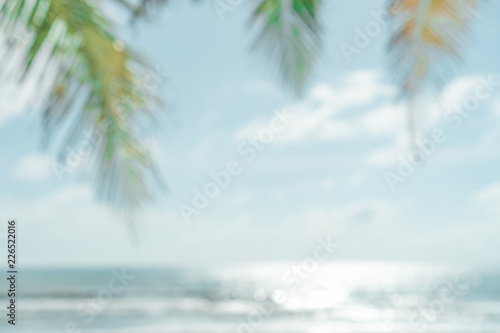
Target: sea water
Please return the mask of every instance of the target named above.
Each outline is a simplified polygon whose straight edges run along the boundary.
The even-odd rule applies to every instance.
[[[135,269],[122,267],[94,269],[24,270],[19,273],[16,332],[161,333],[178,333],[273,332],[277,333],[382,332],[439,332],[500,333],[500,270],[459,269],[436,265],[422,264],[367,262],[337,262],[318,265],[288,262],[191,269],[172,268],[152,269]],[[4,313],[0,327],[6,327],[7,318]],[[6,305],[7,297],[2,293],[0,302]]]

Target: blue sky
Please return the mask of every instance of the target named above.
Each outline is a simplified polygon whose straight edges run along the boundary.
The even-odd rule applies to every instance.
[[[84,179],[84,165],[59,181],[51,167],[53,156],[39,149],[40,132],[38,114],[18,105],[27,95],[0,94],[6,106],[0,118],[0,138],[4,144],[2,148],[0,208],[4,219],[14,217],[20,221],[20,254],[25,266],[163,265],[193,265],[214,263],[302,259],[309,254],[318,236],[331,235],[342,244],[337,259],[435,261],[449,264],[454,263],[498,264],[500,212],[496,204],[500,198],[500,100],[496,91],[480,101],[477,108],[454,129],[442,118],[473,93],[485,78],[500,80],[497,56],[498,24],[494,16],[500,4],[484,4],[459,70],[443,89],[443,95],[420,113],[425,135],[429,137],[434,129],[442,129],[446,138],[414,173],[392,191],[384,178],[385,172],[397,172],[400,157],[407,158],[412,149],[407,145],[406,107],[397,100],[397,89],[387,69],[386,44],[390,29],[386,27],[347,63],[339,47],[342,42],[353,43],[355,30],[374,20],[370,12],[383,9],[386,1],[327,1],[322,13],[324,49],[304,96],[299,99],[282,89],[257,56],[249,52],[252,36],[247,26],[252,3],[244,2],[221,19],[210,5],[174,4],[149,23],[141,23],[130,29],[123,26],[124,37],[149,57],[163,78],[159,88],[168,101],[169,109],[155,140],[146,137],[170,190],[149,209],[138,215],[140,246],[131,245],[125,228],[108,211],[93,200],[92,189]],[[231,178],[231,183],[186,225],[179,212],[179,204],[191,204],[195,189],[202,189],[211,180],[209,173],[223,170],[231,159],[239,162],[243,172]],[[286,109],[297,117],[249,162],[238,151],[238,146],[267,126],[275,112]]]

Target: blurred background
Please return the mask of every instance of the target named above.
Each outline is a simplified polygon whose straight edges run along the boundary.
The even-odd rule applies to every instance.
[[[402,97],[387,49],[393,29],[379,17],[388,10],[386,0],[322,1],[320,19],[323,45],[311,74],[298,95],[278,82],[270,69],[250,52],[258,32],[249,24],[256,2],[228,0],[196,3],[173,2],[161,10],[153,10],[148,20],[132,20],[126,12],[104,2],[99,8],[109,17],[120,40],[112,45],[116,51],[127,45],[145,55],[151,66],[138,77],[142,88],[154,90],[164,101],[161,118],[139,138],[148,149],[168,190],[149,205],[134,212],[132,225],[109,209],[109,203],[95,200],[96,190],[88,179],[89,164],[84,155],[69,167],[60,163],[54,150],[39,149],[44,136],[38,103],[50,80],[18,82],[18,75],[6,73],[0,83],[0,135],[1,147],[0,210],[3,219],[18,219],[19,286],[18,323],[14,329],[4,319],[0,325],[21,332],[289,332],[497,332],[500,328],[500,272],[499,243],[500,158],[500,108],[497,52],[499,3],[480,3],[467,43],[460,44],[462,60],[447,81],[439,82],[440,93],[415,111],[414,100]],[[407,113],[414,109],[419,139],[412,143]],[[88,130],[63,149],[66,153],[94,134]],[[438,62],[433,73],[453,62],[430,54],[428,61]],[[8,30],[2,30],[2,45],[9,45]],[[5,292],[0,293],[0,302],[7,304]]]

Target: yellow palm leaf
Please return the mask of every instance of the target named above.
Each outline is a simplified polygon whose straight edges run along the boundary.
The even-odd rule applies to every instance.
[[[413,134],[415,125],[413,120],[415,115],[413,114],[417,99],[429,89],[439,88],[442,83],[446,81],[449,70],[453,68],[453,64],[460,59],[468,34],[468,30],[477,6],[477,0],[394,0],[390,7],[396,23],[396,28],[389,45],[389,50],[393,60],[393,69],[400,84],[402,95],[410,101],[410,128]]]

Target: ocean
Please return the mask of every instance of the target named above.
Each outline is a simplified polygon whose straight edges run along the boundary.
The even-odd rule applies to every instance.
[[[15,330],[1,330],[7,332],[48,332],[127,333],[238,333],[261,332],[286,333],[436,332],[500,333],[500,270],[453,269],[436,265],[373,262],[341,262],[318,264],[298,262],[288,263],[257,264],[205,269],[137,269],[127,268],[56,270],[21,270],[18,279],[18,298]],[[0,298],[1,304],[7,304],[6,294],[2,292]],[[7,327],[4,313],[0,327]]]

